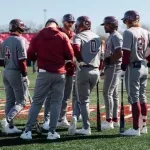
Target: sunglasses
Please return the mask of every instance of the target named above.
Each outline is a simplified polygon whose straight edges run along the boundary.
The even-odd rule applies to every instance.
[[[67,21],[68,24],[74,24],[74,22],[72,21]]]

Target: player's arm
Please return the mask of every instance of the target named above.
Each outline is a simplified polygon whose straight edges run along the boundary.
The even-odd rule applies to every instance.
[[[23,40],[18,41],[17,48],[18,59],[20,71],[23,77],[26,77],[27,75],[27,67],[26,58],[27,60],[26,47],[25,48],[26,44],[25,46],[25,40],[21,39]]]
[[[120,59],[122,56],[122,46],[123,40],[121,35],[119,36],[115,35],[112,37],[112,41],[114,46],[115,51],[111,57],[111,62],[113,63]]]
[[[0,44],[0,66],[5,66],[4,63],[4,52],[2,48],[2,44]]]
[[[27,51],[27,58],[32,61],[36,61],[37,59],[37,51],[36,44],[38,36],[37,34],[36,36],[34,36],[31,40],[30,45],[29,43],[29,47]]]
[[[82,60],[81,51],[80,53],[81,47],[81,43],[82,43],[80,38],[76,35],[75,37],[74,35],[74,37],[72,45],[74,52],[75,58],[76,56],[77,61],[81,61]]]
[[[101,41],[100,52],[100,63],[99,70],[103,70],[104,68],[104,57],[105,45],[105,41],[103,40]]]
[[[148,47],[145,55],[146,57],[146,59],[149,63],[148,64],[148,68],[150,66],[150,32],[148,32]]]
[[[132,33],[128,32],[130,31],[125,31],[123,35],[123,46],[122,47],[123,55],[121,68],[124,72],[125,71],[127,67],[130,62],[131,49],[132,45],[133,37]]]
[[[64,34],[64,39],[63,37],[64,43],[64,52],[65,60],[69,60],[73,61],[74,54],[72,46],[68,37],[66,37],[68,36]]]

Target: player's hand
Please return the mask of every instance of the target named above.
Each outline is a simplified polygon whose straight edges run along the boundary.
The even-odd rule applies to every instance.
[[[73,76],[76,68],[76,64],[75,66],[74,62],[68,62],[65,64],[65,68],[68,76]]]
[[[123,71],[121,71],[119,75],[120,80],[121,79],[124,79],[125,75],[125,72]]]
[[[27,76],[25,77],[23,77],[23,82],[26,82],[28,87],[30,83],[30,82]]]
[[[122,71],[126,71],[128,65],[124,64],[121,64],[121,69]]]

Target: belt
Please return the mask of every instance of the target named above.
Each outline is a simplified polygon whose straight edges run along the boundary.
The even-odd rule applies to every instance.
[[[142,63],[142,61],[136,61],[132,62],[133,64],[138,63]]]
[[[95,69],[99,67],[95,67],[91,65],[84,65],[80,67],[92,68],[96,68]]]

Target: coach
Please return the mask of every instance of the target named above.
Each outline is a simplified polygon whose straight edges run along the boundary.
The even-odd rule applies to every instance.
[[[32,139],[32,133],[31,131],[43,104],[48,93],[51,91],[50,110],[51,113],[50,118],[50,126],[48,135],[47,139],[51,140],[54,139],[60,138],[59,134],[55,132],[57,122],[59,117],[64,93],[65,81],[65,72],[66,74],[65,65],[65,60],[73,60],[74,53],[69,40],[67,36],[63,33],[58,30],[58,24],[56,20],[54,19],[49,19],[46,24],[48,26],[42,30],[32,39],[27,53],[28,57],[31,61],[33,61],[37,60],[38,69],[38,73],[36,81],[33,99],[33,103],[31,105],[29,113],[25,131],[24,132],[21,136],[22,139]]]

